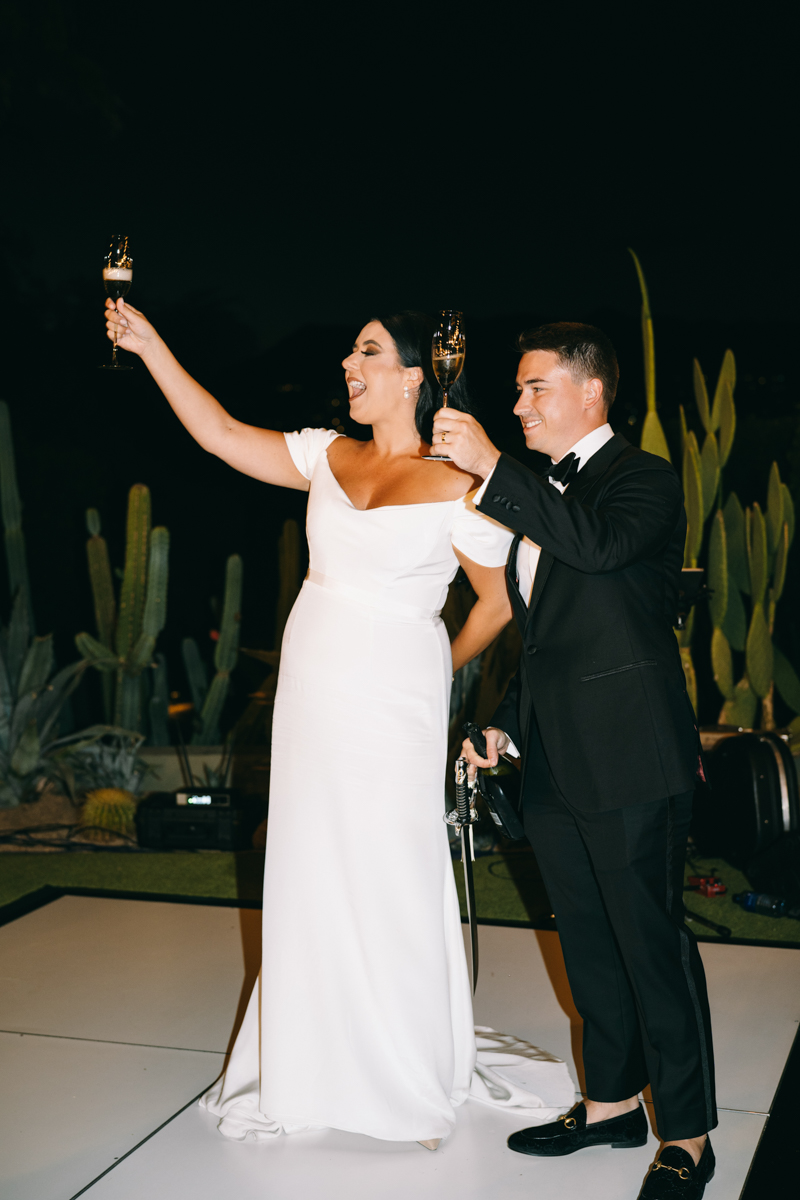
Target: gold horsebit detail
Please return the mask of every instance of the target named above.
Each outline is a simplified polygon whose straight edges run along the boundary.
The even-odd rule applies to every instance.
[[[690,1177],[690,1172],[686,1167],[678,1168],[662,1163],[659,1159],[653,1163],[652,1170],[666,1169],[677,1173],[682,1180],[688,1180]],[[577,1127],[577,1120],[567,1115],[560,1115],[557,1120],[563,1121],[566,1129],[571,1131]]]
[[[665,1169],[676,1172],[682,1180],[688,1180],[691,1174],[687,1167],[678,1168],[662,1163],[660,1159],[653,1162],[652,1170]]]

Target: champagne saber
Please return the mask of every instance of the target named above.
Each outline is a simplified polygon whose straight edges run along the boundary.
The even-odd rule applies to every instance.
[[[468,761],[462,757],[455,763],[456,810],[446,816],[445,820],[452,824],[460,835],[468,921],[470,937],[469,941],[470,947],[469,964],[472,993],[476,990],[479,960],[477,919],[473,873],[474,851],[472,824],[479,819],[473,802],[473,798],[468,776]]]

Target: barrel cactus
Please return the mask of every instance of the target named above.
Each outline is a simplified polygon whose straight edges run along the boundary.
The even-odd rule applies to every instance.
[[[119,788],[100,788],[86,793],[85,801],[81,813],[79,828],[86,840],[98,842],[109,842],[120,836],[130,839],[135,839],[135,818],[137,803],[136,797],[126,790]]]

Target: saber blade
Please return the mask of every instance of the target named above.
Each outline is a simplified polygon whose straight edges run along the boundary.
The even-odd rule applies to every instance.
[[[477,984],[479,959],[477,917],[475,897],[473,868],[474,854],[472,827],[472,810],[469,800],[468,765],[466,760],[462,758],[456,762],[456,796],[457,812],[460,832],[467,912],[470,936],[469,942],[470,948],[468,959],[472,992],[474,996]]]
[[[477,916],[474,886],[472,848],[472,830],[470,825],[461,829],[462,860],[464,875],[466,902],[470,936],[470,947],[469,964],[472,993],[475,994],[477,984],[479,959]]]

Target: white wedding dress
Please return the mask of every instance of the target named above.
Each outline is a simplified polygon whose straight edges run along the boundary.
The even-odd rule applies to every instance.
[[[327,464],[327,446],[338,435],[320,428],[285,435],[297,469],[311,481],[307,520],[311,568],[285,629],[274,712],[269,819],[264,883],[262,968],[225,1073],[201,1101],[228,1137],[264,1139],[281,1132],[327,1126],[393,1141],[444,1138],[455,1125],[455,1110],[469,1095],[477,1052],[456,888],[443,816],[451,662],[450,644],[439,614],[458,566],[453,547],[483,566],[503,565],[513,534],[477,512],[468,499],[356,510]]]

